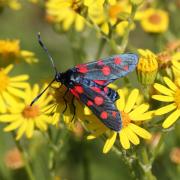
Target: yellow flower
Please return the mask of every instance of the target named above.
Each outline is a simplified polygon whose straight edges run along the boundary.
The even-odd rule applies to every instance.
[[[20,4],[19,0],[0,0],[0,7],[8,6],[10,8],[14,10],[19,10],[21,8],[21,4]]]
[[[173,72],[176,78],[180,78],[180,52],[178,52],[174,54],[172,58],[172,66]]]
[[[138,49],[139,55],[140,55],[139,60],[137,67],[137,73],[139,82],[140,82],[145,85],[148,85],[154,83],[154,79],[155,80],[158,69],[158,65],[157,58],[155,54],[149,50],[146,50]]]
[[[65,93],[67,89],[64,85],[62,85],[59,83],[54,83],[53,86],[53,92],[51,91],[52,98],[53,100],[50,105],[49,105],[46,107],[47,113],[51,113],[52,114],[52,118],[50,122],[50,123],[54,125],[58,125],[58,123],[62,115],[63,120],[70,130],[73,130],[74,126],[74,123],[76,119],[82,119],[83,113],[83,106],[81,106],[79,102],[75,99],[73,101],[73,96],[71,92],[67,92],[65,96]],[[64,112],[63,112],[64,110],[66,111]],[[73,118],[74,115],[74,120]],[[74,102],[74,106],[73,104]],[[67,104],[67,108],[66,106]],[[66,108],[66,110],[64,109]]]
[[[145,10],[142,17],[141,21],[141,25],[144,30],[145,31],[151,33],[160,33],[164,32],[168,29],[169,21],[168,13],[166,11],[158,9],[148,8],[150,9]]]
[[[90,114],[90,119],[87,115],[88,122],[84,122],[88,130],[92,132],[92,134],[88,136],[88,139],[93,139],[105,133],[108,137],[106,141],[103,149],[103,153],[107,153],[112,147],[116,140],[118,134],[120,143],[124,149],[129,149],[131,145],[130,143],[137,145],[141,142],[140,141],[139,137],[146,139],[150,139],[151,138],[151,134],[147,131],[136,124],[138,124],[143,121],[150,120],[152,117],[153,111],[148,111],[149,107],[149,105],[145,103],[144,103],[137,105],[136,102],[137,101],[139,96],[139,92],[138,89],[134,89],[129,93],[128,97],[125,97],[126,90],[125,92],[119,88],[118,92],[121,98],[116,101],[116,105],[121,114],[122,118],[122,128],[119,132],[115,132],[108,129],[96,118],[91,115]]]
[[[4,123],[8,123],[8,124],[4,129],[5,132],[13,131],[17,129],[16,133],[17,133],[16,139],[18,140],[25,134],[27,138],[31,138],[33,135],[34,131],[36,128],[41,130],[42,131],[46,131],[47,129],[47,125],[49,122],[51,117],[47,115],[49,114],[45,110],[47,105],[51,100],[51,96],[48,95],[48,91],[45,92],[42,96],[34,105],[30,106],[31,101],[43,90],[39,90],[39,86],[38,85],[34,85],[32,89],[30,86],[27,87],[23,96],[23,100],[22,101],[17,103],[13,103],[9,108],[9,113],[1,115],[0,116],[0,121]]]
[[[51,21],[52,21],[55,23],[62,23],[62,26],[65,31],[69,30],[72,25],[74,24],[77,31],[82,31],[84,27],[85,23],[85,21],[83,17],[79,14],[81,10],[82,2],[81,0],[48,0],[46,3],[46,14],[51,17]]]
[[[109,28],[117,23],[116,27],[115,27],[117,35],[123,35],[128,24],[128,22],[126,21],[122,21],[122,18],[119,24],[116,22],[120,20],[120,15],[122,15],[122,16],[131,12],[131,7],[128,1],[127,0],[119,1],[109,1],[106,6],[104,0],[99,1],[87,0],[88,1],[84,3],[88,8],[88,15],[91,20],[96,26],[98,25],[101,31],[105,34],[109,34]]]
[[[30,64],[38,61],[35,57],[34,53],[31,52],[26,50],[21,50],[20,45],[20,41],[18,40],[0,40],[0,59],[2,59],[0,64],[2,65],[6,65],[13,62],[19,62],[20,58],[21,59],[25,61]]]
[[[155,115],[161,115],[166,114],[170,112],[172,112],[164,121],[162,125],[164,129],[165,128],[168,128],[179,119],[180,115],[180,87],[179,87],[174,83],[167,77],[165,77],[163,78],[166,85],[166,86],[156,83],[154,84],[154,88],[162,94],[158,95],[153,95],[152,98],[162,102],[166,102],[171,103],[167,105],[158,109],[155,111]]]
[[[11,57],[14,58],[18,56],[19,56],[20,51],[19,40],[0,40],[0,54],[3,59],[6,59]]]
[[[28,83],[24,82],[29,78],[28,75],[21,75],[13,77],[11,77],[8,75],[11,70],[12,70],[13,66],[14,65],[10,65],[5,68],[0,69],[0,105],[0,112],[4,113],[7,112],[7,109],[9,105],[15,102],[17,97],[21,98],[25,96],[23,89],[25,89],[27,87]]]

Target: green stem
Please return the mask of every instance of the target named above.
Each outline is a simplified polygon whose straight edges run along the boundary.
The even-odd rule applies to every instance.
[[[100,59],[99,58],[104,48],[106,43],[106,39],[102,38],[99,45],[98,50],[96,54],[96,59]]]
[[[83,165],[84,173],[83,171],[84,175],[84,180],[90,180],[91,179],[90,176],[90,170],[88,158],[86,153],[85,151],[83,158]]]
[[[130,173],[130,174],[132,178],[133,179],[137,179],[136,176],[136,174],[134,170],[132,165],[133,161],[134,160],[130,157],[127,157],[127,155],[121,151],[115,146],[113,146],[112,149],[118,156],[121,160],[123,160],[124,163],[128,166]]]
[[[35,177],[34,176],[30,165],[29,162],[27,155],[28,154],[24,151],[23,146],[22,148],[20,142],[15,140],[15,143],[20,152],[21,152],[23,160],[25,167],[25,169],[29,178],[29,180],[35,180]]]
[[[152,165],[150,160],[149,159],[146,147],[144,145],[141,149],[139,162],[142,169],[144,173],[143,178],[141,179],[148,180],[155,180],[156,178],[152,173],[151,168],[152,170]]]
[[[128,22],[129,22],[127,27],[125,31],[125,33],[122,40],[120,47],[121,47],[120,52],[121,53],[123,53],[125,50],[128,44],[129,36],[131,29],[131,28],[133,24],[134,19],[138,6],[136,5],[132,5],[132,8],[130,16]]]

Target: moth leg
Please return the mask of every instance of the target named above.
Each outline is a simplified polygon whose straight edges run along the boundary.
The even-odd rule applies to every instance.
[[[76,108],[75,104],[74,103],[74,95],[72,99],[73,112],[73,116],[71,120],[71,122],[72,122],[75,116]]]
[[[65,97],[69,90],[68,87],[64,94],[63,99],[65,103],[65,108],[62,113],[64,114],[67,109],[67,101]]]

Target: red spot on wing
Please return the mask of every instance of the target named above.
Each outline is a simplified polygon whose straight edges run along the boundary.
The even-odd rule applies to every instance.
[[[130,66],[126,65],[122,68],[126,71],[128,71],[129,67]]]
[[[84,91],[82,87],[82,86],[79,85],[74,87],[75,91],[79,93],[80,94],[82,94]]]
[[[108,117],[108,113],[105,111],[103,111],[100,116],[102,119],[107,119]]]
[[[88,71],[87,65],[83,64],[81,65],[77,65],[76,67],[78,68],[78,72],[83,73],[87,73]]]
[[[93,104],[93,102],[89,100],[87,102],[87,106],[92,106]]]
[[[111,72],[110,67],[108,66],[103,66],[102,71],[102,73],[106,76],[108,76]]]
[[[102,105],[104,103],[104,99],[100,96],[96,96],[94,99],[95,104],[99,106],[100,105]]]
[[[79,94],[77,93],[75,89],[70,89],[70,91],[75,97],[79,98]]]
[[[104,80],[94,80],[94,82],[100,85],[104,85],[106,81]]]
[[[106,87],[104,87],[104,91],[107,95],[108,91],[108,88]]]
[[[117,66],[118,65],[122,63],[122,59],[121,58],[117,56],[117,57],[114,58],[114,62]]]
[[[103,60],[99,60],[98,62],[97,60],[97,64],[100,66],[103,66],[104,64]]]
[[[97,87],[91,87],[92,90],[99,93],[101,92],[101,89]]]
[[[117,112],[116,111],[112,111],[112,115],[115,119],[117,115]]]

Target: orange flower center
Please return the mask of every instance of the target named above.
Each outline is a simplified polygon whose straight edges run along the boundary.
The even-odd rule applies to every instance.
[[[180,90],[179,88],[176,92],[175,97],[175,101],[178,108],[179,110],[180,108]]]
[[[112,18],[117,18],[119,13],[122,12],[122,7],[119,5],[114,5],[110,7],[109,12],[109,16]]]
[[[40,112],[39,107],[37,105],[29,106],[29,105],[25,107],[22,113],[25,118],[29,119],[30,118],[34,118],[38,116],[39,116]]]
[[[7,87],[9,83],[9,77],[2,71],[4,70],[0,70],[0,92],[4,91]]]
[[[152,14],[149,18],[149,20],[151,23],[156,25],[160,23],[161,21],[162,20],[160,15],[158,14]]]
[[[128,114],[122,111],[121,113],[122,119],[122,124],[123,128],[128,126],[131,121],[131,119],[130,119]]]

